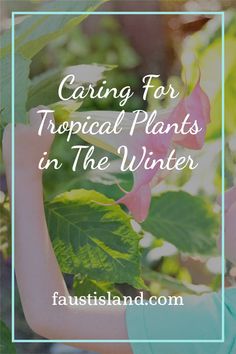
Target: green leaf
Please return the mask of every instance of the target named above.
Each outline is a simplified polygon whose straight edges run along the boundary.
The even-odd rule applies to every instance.
[[[30,80],[28,79],[29,73],[29,69],[31,61],[25,58],[18,54],[15,54],[15,97],[15,122],[26,122],[27,118],[25,104],[27,97],[28,88]],[[0,60],[1,72],[0,82],[1,90],[1,119],[3,125],[10,122],[12,117],[11,110],[11,79],[12,75],[11,68],[11,58],[12,57],[8,56]]]
[[[9,330],[7,326],[0,320],[0,354],[15,354],[16,352],[15,346],[14,345],[11,341],[11,335]]]
[[[183,76],[187,77],[191,88],[195,85],[197,79],[199,66],[201,73],[201,85],[209,97],[211,105],[211,122],[207,129],[207,139],[213,139],[221,137],[222,103],[222,89],[221,70],[222,58],[221,23],[221,16],[215,16],[215,18],[207,23],[204,29],[187,38],[184,44],[183,49],[182,61],[183,65]],[[224,84],[225,88],[225,118],[225,133],[229,134],[233,133],[236,127],[236,119],[235,121],[236,109],[235,97],[236,89],[236,39],[235,14],[230,13],[226,13],[225,40],[225,61],[224,72],[225,80]],[[195,60],[190,60],[194,53],[194,58],[197,58],[197,65]]]
[[[0,213],[1,217],[0,222],[0,252],[2,255],[4,259],[8,259],[11,255],[11,232],[10,211],[9,202],[8,202],[4,200],[4,202],[0,201]]]
[[[139,288],[144,286],[140,276],[140,260],[139,237],[137,233],[132,230],[129,216],[112,200],[94,191],[82,190],[73,190],[60,195],[46,205],[46,212],[49,230],[57,257],[63,272],[74,274],[81,274],[97,281],[106,281],[116,283],[127,283],[135,287]]]
[[[84,20],[88,16],[87,14],[79,15],[39,15],[35,14],[28,17],[19,24],[15,26],[15,99],[15,117],[16,122],[28,122],[25,108],[27,99],[29,84],[29,75],[30,59],[51,41],[61,36],[70,31]],[[0,86],[2,94],[1,115],[3,125],[11,121],[11,30],[5,32],[1,38],[1,44],[0,59],[1,71]],[[105,0],[88,0],[86,1],[78,1],[52,2],[41,7],[41,11],[79,11],[84,12],[89,11],[93,11]]]
[[[85,279],[80,279],[77,275],[74,279],[73,285],[73,289],[74,293],[77,297],[90,295],[88,294],[99,296],[108,296],[108,292],[110,292],[112,296],[117,296],[122,297],[122,295],[119,291],[115,289],[113,283],[111,282],[98,281],[90,279],[86,277]]]
[[[59,37],[72,30],[76,26],[80,24],[88,15],[86,12],[93,11],[100,5],[106,1],[102,0],[97,0],[75,1],[53,1],[41,7],[39,11],[77,12],[85,12],[85,14],[79,15],[39,15],[35,14],[28,17],[19,24],[15,26],[15,41],[16,51],[27,58],[31,58],[51,41]],[[4,34],[2,39],[1,56],[4,56],[10,53],[11,49],[11,32],[9,31]]]
[[[149,282],[156,282],[162,285],[163,288],[166,288],[171,290],[177,293],[194,294],[198,294],[198,295],[205,292],[209,292],[211,289],[201,285],[196,285],[185,283],[179,280],[168,275],[163,274],[152,270],[146,269],[145,268],[142,275],[145,280]]]
[[[58,88],[61,81],[68,73],[73,73],[75,76],[75,84],[86,86],[88,84],[92,84],[93,86],[104,77],[104,72],[111,70],[115,67],[114,66],[97,64],[85,65],[76,65],[71,67],[67,67],[58,69],[52,69],[33,78],[30,86],[29,91],[27,105],[28,109],[35,107],[39,105],[46,105],[53,104],[58,101]],[[71,89],[64,87],[63,92],[64,97],[68,97],[72,94]],[[68,114],[65,114],[64,120],[68,120]],[[66,106],[66,101],[62,101],[61,105]],[[62,116],[59,120],[63,121]],[[82,104],[83,100],[79,103]],[[57,116],[55,116],[55,117],[57,121]],[[81,78],[83,79],[81,83]]]
[[[142,225],[143,229],[151,233],[157,238],[161,238],[175,245],[180,251],[188,253],[205,255],[212,254],[216,247],[216,240],[215,235],[219,232],[218,227],[218,216],[213,212],[211,207],[207,201],[201,197],[191,195],[185,192],[179,191],[181,192],[168,192],[164,193],[159,196],[152,199],[149,215],[145,222]]]
[[[117,200],[122,197],[124,193],[121,188],[127,191],[132,189],[133,180],[133,176],[130,171],[122,172],[120,170],[120,164],[119,160],[114,160],[110,162],[109,170],[105,171],[98,171],[92,170],[85,174],[80,180],[80,184],[82,188],[87,189],[93,189],[99,192],[112,199]]]
[[[58,94],[57,90],[62,76],[62,69],[51,69],[44,73],[43,73],[32,79],[29,89],[28,97],[27,102],[27,108],[28,110],[39,105],[44,105],[46,106],[57,101],[58,101]]]

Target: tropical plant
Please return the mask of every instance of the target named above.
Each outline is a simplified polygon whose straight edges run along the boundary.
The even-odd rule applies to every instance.
[[[62,137],[57,137],[51,154],[55,157],[59,155],[65,163],[62,171],[47,171],[44,176],[45,210],[54,249],[62,271],[74,276],[74,293],[90,293],[95,289],[102,293],[109,290],[122,296],[121,284],[127,284],[137,289],[145,288],[152,292],[157,290],[156,284],[172,292],[199,293],[197,289],[188,285],[192,278],[182,261],[183,255],[188,255],[205,257],[216,255],[216,239],[219,225],[218,216],[213,210],[212,201],[215,196],[208,196],[198,192],[194,195],[184,191],[183,185],[190,180],[191,175],[183,173],[174,182],[167,178],[165,188],[161,193],[154,191],[149,214],[144,223],[136,224],[126,209],[113,202],[122,196],[116,182],[130,190],[133,181],[130,173],[121,173],[116,166],[117,157],[111,154],[114,170],[101,175],[92,171],[75,175],[69,172],[72,156],[64,148],[66,140]],[[27,111],[34,106],[42,104],[54,107],[57,122],[67,118],[76,110],[105,108],[110,107],[115,110],[116,102],[106,102],[103,108],[98,101],[77,102],[77,105],[66,106],[58,101],[57,88],[66,66],[73,65],[81,49],[78,44],[84,49],[84,53],[76,64],[88,63],[88,54],[92,52],[81,30],[74,31],[70,43],[75,53],[70,57],[64,53],[68,52],[67,33],[71,33],[88,16],[84,15],[62,15],[54,17],[50,16],[33,15],[28,17],[15,26],[15,122],[27,123],[28,119]],[[123,46],[130,60],[128,64],[124,59],[119,46],[115,45],[108,35],[102,57],[94,55],[91,60],[99,62],[107,76],[115,81],[120,66],[122,73],[120,87],[128,79],[133,82],[135,75],[126,76],[126,70],[135,68],[140,60],[127,41],[120,37],[115,20],[110,19],[103,26],[112,26],[113,36]],[[2,91],[1,116],[3,128],[11,119],[11,35],[9,31],[3,34],[0,61],[3,74],[0,79]],[[58,65],[32,77],[32,70],[48,48],[53,48],[58,55]],[[92,11],[104,1],[99,0],[82,2],[71,2],[63,3],[63,11]],[[208,49],[198,49],[202,58],[198,66],[203,66],[202,73],[204,77],[206,69],[203,64],[208,62],[208,52],[219,46],[217,34],[208,45]],[[174,254],[168,256],[160,252],[165,244],[172,244],[175,248]],[[58,3],[44,5],[43,10],[60,10],[62,4]],[[160,249],[156,262],[149,262],[148,254],[152,251]],[[105,64],[104,52],[110,47],[114,59]],[[218,134],[214,118],[209,137]],[[142,102],[137,94],[129,109]],[[168,183],[175,184],[175,191],[168,191]],[[98,43],[99,36],[91,38],[90,43]],[[97,154],[103,155],[103,149],[98,149]],[[229,41],[233,30],[228,30]],[[218,106],[218,97],[212,104]],[[78,141],[79,137],[74,136],[73,141]],[[143,240],[149,239],[145,247]],[[228,70],[232,72],[233,63]],[[116,70],[112,65],[119,65]],[[231,81],[231,75],[226,77]]]

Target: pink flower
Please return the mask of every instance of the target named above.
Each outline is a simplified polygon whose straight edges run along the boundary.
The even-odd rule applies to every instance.
[[[207,124],[211,123],[210,122],[210,102],[208,97],[205,93],[200,86],[200,77],[195,87],[189,96],[185,98],[183,98],[173,111],[169,118],[169,122],[176,123],[181,124],[181,123],[188,113],[190,114],[189,118],[189,122],[193,123],[197,120],[198,126],[201,130],[198,134],[194,135],[190,134],[185,135],[181,134],[175,135],[173,137],[173,142],[186,148],[197,150],[201,149],[203,147],[205,138]]]
[[[142,222],[146,219],[150,205],[151,197],[151,183],[158,174],[158,183],[163,179],[162,175],[162,171],[164,171],[159,169],[159,163],[154,169],[146,170],[142,164],[138,170],[134,172],[134,184],[132,190],[119,199],[117,202],[126,205],[136,221]],[[165,160],[168,155],[169,150],[171,143],[172,133],[161,135],[148,135],[143,131],[136,133],[140,136],[133,136],[126,144],[131,154],[133,154],[139,159],[142,151],[142,146],[145,146],[148,152],[153,152],[153,158]]]
[[[196,85],[190,95],[182,99],[172,111],[166,112],[159,112],[158,117],[165,125],[175,123],[180,127],[188,114],[189,114],[188,122],[192,124],[196,121],[200,131],[197,135],[189,134],[175,134],[172,128],[168,134],[146,134],[145,129],[145,125],[140,124],[136,127],[132,136],[129,135],[131,122],[132,122],[136,113],[126,111],[122,121],[122,133],[110,135],[106,134],[100,136],[98,135],[81,134],[81,137],[87,141],[113,153],[117,154],[117,149],[122,145],[126,146],[131,157],[135,156],[138,161],[143,155],[143,147],[145,147],[147,156],[152,151],[152,160],[167,159],[175,144],[191,149],[201,149],[204,143],[207,125],[210,121],[210,105],[208,97],[201,88],[199,79]],[[134,173],[134,183],[131,191],[127,193],[116,202],[126,205],[136,221],[143,222],[147,217],[151,200],[151,187],[161,182],[170,171],[165,170],[161,170],[159,164],[152,169],[144,169],[144,161]],[[107,121],[114,126],[114,121],[117,117],[117,112],[101,111],[97,112],[75,112],[71,117],[72,120],[77,119],[82,123],[86,122],[86,117],[90,115],[90,121],[95,121],[106,124]]]
[[[132,190],[116,202],[124,204],[129,210],[137,222],[142,222],[147,218],[148,212],[150,206],[151,198],[151,189],[149,184],[144,184],[144,185],[140,187],[136,190]]]
[[[185,118],[187,114],[190,114],[189,121],[193,124],[196,120],[200,129],[199,133],[195,135],[191,134],[178,134],[170,133],[162,135],[146,135],[144,131],[139,132],[138,138],[132,137],[131,141],[126,143],[128,148],[132,148],[129,151],[137,156],[140,155],[142,146],[146,146],[148,150],[153,151],[153,158],[160,159],[160,158],[165,159],[167,156],[172,143],[174,143],[190,149],[197,150],[202,148],[204,143],[207,124],[210,124],[210,105],[209,98],[201,88],[199,79],[195,87],[189,96],[182,99],[166,119],[166,123],[178,123],[179,126]],[[142,222],[147,218],[151,200],[151,186],[153,183],[158,184],[165,178],[165,173],[157,167],[152,170],[146,170],[141,167],[134,174],[134,184],[132,190],[116,202],[126,205],[136,221]]]

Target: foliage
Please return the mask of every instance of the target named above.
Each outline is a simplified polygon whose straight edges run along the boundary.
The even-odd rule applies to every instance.
[[[32,86],[29,91],[29,96],[27,106],[29,108],[39,104],[50,104],[58,100],[57,93],[57,88],[60,81],[62,69],[68,66],[77,64],[105,63],[114,69],[106,73],[107,88],[115,87],[120,89],[130,83],[134,88],[138,89],[138,83],[137,76],[133,69],[140,63],[140,59],[127,40],[121,33],[121,28],[118,23],[114,18],[107,16],[101,17],[100,31],[88,36],[79,28],[68,36],[66,34],[61,37],[59,41],[52,42],[49,46],[49,50],[46,48],[37,54],[31,66],[32,72],[37,74],[39,68],[43,71],[50,61],[50,69],[44,73],[36,76],[32,81]],[[121,110],[117,101],[109,97],[103,100],[87,98],[83,103],[83,110],[96,109],[100,110],[104,109]],[[138,106],[142,107],[143,102],[137,93],[129,100],[126,106],[126,110],[131,110]]]
[[[128,215],[117,205],[111,205],[113,201],[94,191],[78,190],[72,190],[57,197],[46,205],[47,218],[49,230],[58,260],[63,271],[67,273],[87,275],[92,279],[100,281],[109,281],[112,279],[114,283],[128,283],[138,288],[143,286],[140,276],[139,251],[139,237],[132,229]]]
[[[0,320],[0,335],[1,333],[0,340],[0,354],[16,354],[16,350],[14,345],[11,341],[11,335],[9,330],[5,323]]]
[[[222,61],[221,16],[215,16],[214,20],[210,21],[203,30],[187,38],[183,45],[182,62],[184,68],[183,73],[193,86],[196,80],[198,73],[198,68],[195,61],[194,52],[200,62],[198,64],[201,69],[201,82],[203,87],[209,96],[211,101],[211,118],[212,122],[209,126],[207,133],[208,139],[218,138],[221,136],[222,104],[222,82],[221,67]],[[224,84],[225,90],[225,134],[231,134],[235,131],[236,125],[236,105],[235,101],[236,87],[236,28],[235,23],[236,17],[235,13],[226,12],[225,45],[225,65],[224,70],[225,80]]]
[[[0,223],[0,251],[5,259],[6,259],[10,256],[11,252],[10,241],[10,217],[9,202],[7,201],[5,196],[3,192],[0,192],[0,212],[1,216]]]
[[[197,291],[196,287],[193,286],[185,281],[184,282],[173,277],[160,272],[157,272],[149,269],[145,269],[143,273],[143,276],[145,280],[151,282],[150,289],[153,294],[156,290],[158,295],[159,292],[160,294],[160,286],[163,286],[163,288],[167,288],[175,293],[194,294],[199,294],[199,291]]]
[[[142,225],[143,229],[151,233],[156,237],[161,238],[175,245],[180,251],[195,254],[212,254],[212,253],[216,246],[215,235],[218,229],[218,221],[211,209],[211,207],[208,202],[201,197],[192,196],[185,192],[179,191],[181,192],[167,192],[153,198],[148,218]]]
[[[22,22],[15,26],[15,56],[14,60],[15,64],[15,90],[17,99],[15,116],[17,122],[27,122],[26,106],[26,102],[29,85],[28,75],[31,61],[34,56],[45,46],[51,41],[61,36],[67,32],[71,32],[73,28],[82,22],[88,15],[67,15],[57,16],[52,19],[52,15],[37,15],[28,17]],[[1,70],[4,74],[1,78],[0,86],[4,94],[1,106],[1,111],[2,121],[5,123],[10,121],[11,113],[11,106],[9,100],[11,96],[11,31],[7,31],[3,36],[1,42]],[[60,11],[61,8],[64,11],[79,11],[83,12],[95,10],[105,0],[91,0],[84,2],[66,2],[50,3],[43,6],[41,11]]]
[[[206,256],[215,254],[216,236],[218,229],[218,217],[206,197],[194,196],[182,191],[174,192],[166,192],[154,197],[148,219],[141,225],[131,225],[132,220],[125,209],[114,203],[121,195],[117,182],[127,190],[131,189],[133,181],[131,173],[122,173],[116,169],[116,157],[112,156],[114,171],[102,174],[92,171],[75,174],[71,171],[72,153],[69,149],[65,149],[65,138],[57,135],[51,154],[52,158],[58,157],[63,163],[63,169],[58,171],[48,170],[44,175],[45,208],[50,236],[62,271],[74,275],[73,292],[79,296],[94,292],[102,295],[109,291],[122,297],[116,288],[118,284],[127,284],[138,289],[145,288],[144,280],[150,287],[150,293],[158,283],[158,293],[163,289],[177,293],[199,293],[187,283],[191,281],[191,275],[181,263],[181,254]],[[111,70],[107,71],[105,77],[110,86],[119,88],[131,83],[136,92],[125,108],[128,111],[137,108],[144,108],[138,89],[138,79],[135,71],[141,60],[128,41],[122,34],[122,29],[114,18],[108,17],[102,19],[100,32],[89,36],[78,26],[85,19],[85,15],[59,16],[55,17],[37,15],[28,17],[15,27],[16,46],[15,61],[15,96],[16,122],[27,123],[27,110],[40,104],[58,106],[57,88],[65,68],[71,65],[98,63],[108,65]],[[190,45],[186,47],[186,51],[197,51],[202,69],[203,84],[207,85],[206,73],[218,71],[219,62],[212,66],[212,59],[220,49],[220,31],[210,35],[206,30],[188,38]],[[3,74],[0,78],[0,84],[2,89],[1,116],[4,126],[11,120],[11,82],[10,31],[3,36],[0,63]],[[120,110],[116,100],[109,98],[105,100],[87,99],[83,102],[76,102],[76,107],[67,107],[60,103],[57,119],[66,119],[70,109],[95,110]],[[165,240],[177,247],[178,257],[172,258],[163,256],[158,272],[147,266],[146,256],[151,249],[160,247]],[[84,2],[54,2],[43,6],[42,10],[67,11],[91,11],[105,1],[99,0],[91,0]],[[219,136],[220,108],[219,110],[220,84],[218,80],[211,97],[214,117],[208,136],[214,138]],[[233,58],[226,63],[226,80],[232,93],[235,92],[235,57],[233,52]],[[227,46],[235,44],[235,25],[229,21],[226,38]],[[232,109],[226,131],[231,132],[234,126],[233,117],[235,104],[228,92],[227,97],[229,105]],[[185,171],[172,183],[183,189],[191,175]],[[193,86],[196,76],[196,68],[191,64],[184,67]],[[148,232],[154,240],[146,249],[140,247],[140,241]],[[174,76],[167,81],[180,85],[180,80]],[[83,142],[80,137],[73,137],[71,144]],[[7,209],[4,227],[9,225],[9,210]],[[150,109],[154,109],[154,103],[149,96],[148,104]],[[169,106],[170,102],[166,100],[160,104],[165,108]],[[208,39],[208,43],[199,43],[202,36]],[[104,150],[96,149],[96,155],[102,156]]]
[[[96,296],[103,296],[107,297],[108,293],[109,292],[110,292],[112,296],[117,296],[122,297],[121,293],[116,289],[114,288],[114,284],[111,282],[92,280],[86,277],[81,279],[81,276],[76,276],[74,277],[73,288],[74,294],[79,297],[80,296],[87,296],[88,294],[92,294],[96,293]]]

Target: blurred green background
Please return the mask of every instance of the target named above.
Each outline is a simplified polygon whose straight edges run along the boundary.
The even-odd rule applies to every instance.
[[[202,151],[196,153],[196,157],[200,162],[201,169],[191,173],[187,170],[168,176],[165,182],[153,189],[153,200],[150,217],[143,227],[133,222],[133,229],[142,237],[140,244],[142,251],[142,277],[148,286],[147,295],[192,294],[200,294],[210,291],[217,291],[221,285],[221,260],[216,245],[219,229],[219,211],[216,200],[221,191],[221,74],[221,21],[220,16],[206,15],[170,15],[166,16],[90,16],[67,33],[63,33],[43,47],[34,57],[30,65],[29,77],[31,81],[26,104],[26,110],[39,104],[50,104],[57,101],[56,96],[44,94],[46,89],[52,92],[57,82],[52,80],[64,68],[72,65],[97,63],[115,66],[114,69],[106,72],[105,77],[110,87],[120,88],[129,84],[135,89],[135,94],[125,107],[128,112],[138,108],[150,110],[169,106],[170,102],[164,101],[159,103],[159,108],[150,96],[147,105],[143,104],[139,83],[143,75],[151,72],[160,74],[164,85],[171,82],[180,87],[186,79],[190,89],[195,84],[197,72],[196,58],[201,71],[201,80],[203,87],[210,96],[212,112],[212,122],[207,133],[207,141]],[[226,124],[225,165],[226,189],[235,183],[236,146],[235,142],[236,112],[235,96],[236,92],[236,16],[233,6],[235,1],[193,1],[159,1],[142,3],[112,2],[102,5],[99,9],[122,11],[218,11],[225,10],[226,24],[225,28],[226,60],[225,68],[226,110]],[[116,184],[117,180],[128,191],[132,185],[132,175],[122,174],[116,169],[116,159],[114,155],[114,172],[101,175],[90,172],[81,172],[76,176],[71,170],[73,156],[69,149],[65,149],[65,138],[57,135],[53,148],[52,157],[60,157],[65,167],[59,172],[48,170],[44,176],[44,185],[45,199],[49,200],[58,194],[68,190],[82,188],[95,190],[110,198],[117,199],[122,195]],[[198,208],[199,218],[209,212],[208,205],[214,214],[209,229],[210,239],[206,244],[202,239],[203,247],[200,251],[194,234],[183,235],[183,241],[192,236],[188,248],[170,232],[164,239],[153,232],[151,226],[156,210],[170,201],[171,195],[158,196],[164,192],[182,190],[201,198],[201,203],[190,198],[188,202],[191,208]],[[1,212],[0,239],[1,261],[1,283],[4,284],[1,296],[1,318],[10,326],[10,273],[11,269],[10,248],[10,213],[3,166],[1,162],[1,187],[0,202]],[[1,2],[1,32],[4,33],[9,27],[11,10],[37,10],[43,1],[22,2],[21,1]],[[85,99],[80,110],[120,110],[116,100],[110,98],[105,100],[97,100]],[[25,322],[18,294],[16,300],[17,311],[16,332],[18,338],[37,338],[30,330]],[[38,344],[26,345],[17,345],[17,353],[52,353],[55,348],[51,344],[43,345]],[[236,268],[227,262],[226,267],[226,285],[235,284]],[[137,290],[127,284],[116,285],[116,290],[124,294],[136,294]],[[65,275],[68,285],[72,290],[73,276]],[[88,279],[82,277],[79,281],[80,286],[86,287]],[[202,223],[197,231],[203,234],[206,225]],[[78,137],[74,137],[70,144],[78,143]],[[102,156],[104,151],[97,148],[97,155]],[[3,129],[5,117],[1,110]],[[76,289],[77,279],[74,283],[74,292]],[[15,349],[9,348],[9,354]],[[54,1],[53,9],[57,9]],[[178,198],[185,198],[183,194]]]

